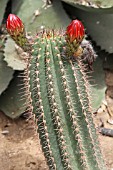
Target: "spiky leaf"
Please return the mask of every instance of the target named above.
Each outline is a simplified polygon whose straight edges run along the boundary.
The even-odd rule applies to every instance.
[[[99,8],[97,9],[102,8],[104,9],[113,7],[113,1],[111,0],[86,0],[88,1],[84,0],[80,1],[81,0],[61,0],[63,1],[74,6],[81,5],[81,8],[88,10],[88,8],[89,8],[91,7],[96,9]]]
[[[9,83],[13,77],[13,75],[14,71],[9,67],[8,67],[6,62],[4,61],[3,60],[3,54],[4,53],[0,52],[0,94],[6,89]]]
[[[15,42],[10,38],[8,38],[5,44],[4,53],[5,58],[4,59],[8,64],[9,67],[13,68],[13,70],[24,70],[26,66],[25,62],[24,61],[24,54],[21,50],[20,52],[18,48],[18,51],[15,46],[16,46]],[[23,53],[23,57],[22,55]]]
[[[19,85],[22,84],[23,84],[22,78],[18,77],[18,73],[11,82],[7,90],[3,92],[0,98],[0,110],[2,110],[5,114],[11,118],[13,118],[13,119],[18,117],[25,111],[26,107],[23,107],[23,103],[25,103],[25,100],[21,100],[22,98],[21,99],[22,94],[25,94],[24,90],[20,90],[20,88],[24,87]],[[20,95],[20,92],[24,92],[22,93]]]

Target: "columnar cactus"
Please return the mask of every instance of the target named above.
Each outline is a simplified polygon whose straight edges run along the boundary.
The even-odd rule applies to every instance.
[[[26,60],[27,64],[27,67],[25,71],[25,83],[27,98],[27,102],[30,110],[35,116],[36,123],[42,148],[50,170],[106,170],[105,164],[102,157],[93,121],[92,114],[90,98],[90,89],[88,81],[85,67],[81,57],[75,55],[78,49],[80,44],[78,45],[76,46],[74,54],[72,49],[68,46],[70,42],[69,41],[70,36],[67,31],[65,35],[69,37],[65,39],[64,34],[59,31],[49,31],[44,31],[37,36],[32,47],[32,52]],[[75,36],[73,40],[74,42],[78,40],[78,36],[84,36],[82,29],[82,33],[78,31],[77,37]],[[80,26],[77,26],[77,29],[80,30]],[[72,56],[69,56],[70,52],[69,51],[70,49]],[[74,25],[74,29],[76,30],[76,25]],[[80,37],[80,43],[83,37]]]

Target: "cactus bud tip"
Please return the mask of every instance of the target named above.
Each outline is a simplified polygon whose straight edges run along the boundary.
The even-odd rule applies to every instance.
[[[71,42],[73,42],[75,39],[77,42],[81,42],[83,40],[84,36],[85,33],[83,24],[80,22],[82,21],[80,21],[76,19],[77,20],[73,20],[67,28],[66,31],[67,39]]]
[[[6,26],[7,30],[10,35],[17,35],[24,32],[24,26],[20,18],[13,14],[9,14],[8,18],[7,19]]]

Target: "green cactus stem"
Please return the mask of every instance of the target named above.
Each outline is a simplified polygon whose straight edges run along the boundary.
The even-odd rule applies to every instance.
[[[75,58],[77,59],[72,59],[66,56],[66,49],[67,44],[64,36],[59,33],[52,32],[39,34],[32,48],[32,56],[26,59],[27,64],[27,68],[25,71],[25,78],[26,92],[28,97],[27,100],[29,106],[29,110],[35,115],[36,122],[40,140],[45,157],[50,170],[106,170],[106,168],[100,149],[95,127],[93,121],[90,100],[90,89],[87,76],[84,65],[80,57]]]

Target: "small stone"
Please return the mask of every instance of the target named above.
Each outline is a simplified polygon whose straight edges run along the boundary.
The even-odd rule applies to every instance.
[[[113,125],[113,119],[108,119],[108,123],[112,125]]]
[[[9,133],[9,131],[8,130],[4,130],[0,133],[4,135],[10,134]]]

